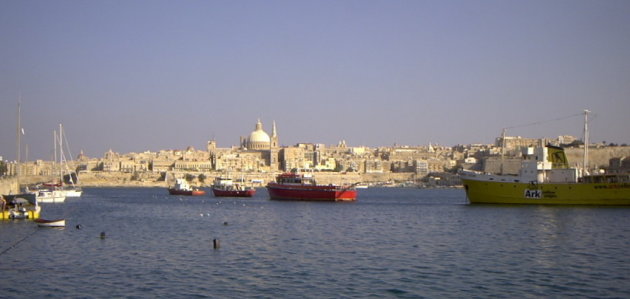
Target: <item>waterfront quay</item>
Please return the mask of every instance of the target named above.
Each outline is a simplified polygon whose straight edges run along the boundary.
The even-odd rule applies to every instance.
[[[68,168],[78,174],[81,184],[85,186],[168,186],[177,178],[183,178],[198,186],[210,186],[216,176],[228,176],[250,186],[263,186],[274,179],[278,173],[298,171],[312,174],[320,184],[347,184],[362,183],[374,186],[410,186],[425,187],[458,185],[459,181],[456,174],[459,169],[469,169],[492,173],[501,170],[504,174],[517,173],[522,159],[522,148],[550,144],[564,147],[571,166],[581,167],[583,146],[576,142],[577,138],[569,136],[560,136],[554,139],[541,139],[505,136],[497,138],[494,144],[481,144],[442,146],[430,144],[423,146],[401,146],[397,145],[384,147],[349,146],[343,140],[334,146],[314,143],[301,143],[290,146],[281,146],[275,123],[272,127],[271,135],[266,134],[259,119],[250,135],[241,137],[239,145],[220,149],[214,140],[208,141],[205,149],[200,150],[190,147],[185,149],[152,151],[122,154],[109,149],[102,157],[92,158],[82,153],[74,160],[68,162]],[[590,146],[589,166],[592,171],[606,170],[619,172],[628,171],[630,146],[608,146],[604,144],[594,144]],[[18,163],[14,162],[3,162],[5,171],[1,176],[14,176],[19,172],[21,185],[45,182],[58,175],[53,162],[38,160]],[[0,185],[15,189],[16,183],[0,180]]]
[[[339,161],[348,165],[364,165],[355,169],[321,170],[308,163],[300,171],[310,173],[320,184],[344,184],[363,183],[373,186],[400,187],[434,187],[458,185],[458,181],[454,172],[460,168],[477,169],[492,172],[500,167],[500,156],[493,154],[499,151],[490,147],[469,146],[471,147],[457,147],[447,150],[440,148],[439,153],[427,151],[427,147],[412,147],[368,149],[362,148],[363,154],[357,156],[350,154],[357,149],[347,149]],[[189,148],[185,151],[160,151],[159,153],[119,154],[109,151],[101,158],[89,158],[82,156],[77,160],[71,162],[69,166],[77,171],[81,185],[93,187],[167,187],[176,178],[185,178],[195,185],[203,187],[210,186],[215,177],[227,176],[251,186],[260,187],[273,180],[277,174],[297,169],[288,168],[271,170],[263,158],[248,165],[258,165],[258,168],[244,170],[235,168],[216,168],[226,162],[221,160],[227,154],[213,154]],[[604,147],[591,149],[591,155],[597,163],[595,167],[605,167],[609,171],[619,167],[623,171],[623,164],[627,169],[628,159],[618,158],[630,156],[630,147]],[[49,181],[54,177],[53,163],[49,161],[33,161],[21,163],[20,185],[34,184]],[[19,189],[16,177],[10,173],[0,178],[0,188],[1,194],[17,193]],[[237,163],[238,158],[243,158],[245,163],[251,162],[252,152],[235,154],[229,159],[233,166],[244,166]],[[581,161],[580,148],[567,148],[568,161]],[[516,166],[520,161],[516,158],[504,157],[505,171],[510,171],[510,165]],[[15,171],[16,163],[8,163],[8,171]],[[379,165],[380,169],[369,168],[365,165]],[[280,165],[290,165],[292,161],[282,161]],[[462,157],[456,161],[450,157]],[[313,156],[322,154],[308,153]]]

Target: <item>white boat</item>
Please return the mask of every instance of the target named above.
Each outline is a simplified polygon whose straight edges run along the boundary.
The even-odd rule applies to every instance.
[[[196,196],[205,195],[206,193],[205,191],[195,187],[190,186],[186,180],[184,179],[176,179],[176,183],[173,187],[169,187],[168,190],[170,195],[179,195]]]
[[[60,219],[48,220],[39,218],[33,221],[38,224],[39,227],[65,227],[65,219]]]
[[[60,175],[60,180],[63,184],[59,190],[65,197],[81,197],[82,191],[80,187],[75,183],[73,175],[73,171],[69,169],[66,157],[63,150],[64,146],[64,139],[66,142],[66,146],[69,152],[69,147],[67,143],[67,138],[64,138],[63,127],[60,123],[58,137],[55,137],[59,144],[59,153]],[[64,183],[64,172],[68,176],[70,184],[69,185]],[[70,160],[72,160],[72,155],[70,154]]]
[[[54,190],[42,189],[36,191],[36,198],[38,203],[61,203],[65,202],[66,197],[62,191],[60,190]]]
[[[73,172],[69,169],[63,149],[64,144],[63,143],[63,128],[61,124],[59,126],[59,135],[56,131],[53,132],[55,157],[53,167],[53,172],[57,178],[55,178],[50,182],[39,185],[31,191],[37,195],[37,201],[41,203],[58,203],[65,202],[66,197],[80,197],[82,194],[82,190],[74,184]],[[65,176],[69,177],[70,184],[65,184],[66,181]]]
[[[75,188],[66,188],[59,190],[65,197],[81,197],[82,193],[82,190],[79,188],[73,187]]]
[[[355,188],[358,189],[366,189],[370,186],[366,183],[357,183],[356,185],[355,183]]]

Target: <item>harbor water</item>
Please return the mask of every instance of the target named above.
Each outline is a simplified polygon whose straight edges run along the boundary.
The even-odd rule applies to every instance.
[[[0,298],[372,298],[538,298],[543,297],[630,298],[630,207],[522,206],[468,205],[462,189],[369,188],[359,190],[358,201],[349,203],[291,202],[269,200],[265,189],[259,189],[254,198],[229,198],[170,196],[164,188],[85,188],[83,198],[68,198],[64,204],[43,204],[42,219],[66,218],[64,229],[39,228],[31,221],[0,221]]]

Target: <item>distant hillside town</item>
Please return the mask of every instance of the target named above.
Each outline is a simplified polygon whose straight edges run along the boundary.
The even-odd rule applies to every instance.
[[[281,146],[275,121],[272,125],[271,136],[264,130],[262,122],[258,120],[253,131],[247,136],[240,137],[240,144],[227,148],[219,148],[214,140],[208,141],[206,148],[202,150],[193,148],[124,154],[109,150],[100,158],[91,158],[82,154],[68,162],[68,167],[78,173],[79,177],[87,176],[107,178],[107,174],[126,174],[129,181],[164,180],[167,173],[204,183],[205,179],[223,173],[246,175],[250,178],[272,179],[274,174],[281,172],[298,171],[325,174],[336,174],[353,175],[358,180],[375,184],[408,183],[415,185],[437,184],[450,185],[458,184],[456,173],[458,169],[473,169],[492,173],[503,165],[502,172],[518,171],[521,148],[550,144],[566,147],[571,166],[581,166],[582,143],[577,137],[563,136],[551,139],[539,139],[508,136],[497,138],[494,144],[477,144],[450,146],[429,145],[421,146],[357,147],[349,146],[343,140],[334,146],[314,143],[301,143],[290,146]],[[630,149],[627,145],[593,144],[590,148],[590,168],[611,171],[628,171],[630,162]],[[18,164],[20,176],[55,176],[55,162],[38,160],[19,163],[4,161],[0,165],[0,175],[11,176],[17,173]]]

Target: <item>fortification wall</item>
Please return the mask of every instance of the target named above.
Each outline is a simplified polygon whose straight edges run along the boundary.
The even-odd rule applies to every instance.
[[[82,186],[91,187],[167,187],[168,183],[162,180],[160,174],[148,173],[142,174],[136,177],[130,173],[108,172],[92,172],[80,174],[79,179]],[[313,172],[313,176],[319,184],[351,184],[359,182],[367,183],[384,182],[404,182],[412,179],[416,176],[411,173],[380,173],[369,174],[347,173],[325,172]],[[245,173],[233,172],[229,175],[234,179],[244,178],[245,181],[258,180],[262,181],[261,187],[274,180],[278,173]],[[215,177],[221,176],[225,176],[225,173],[213,172],[205,173],[206,179],[201,183],[196,177],[191,183],[196,186],[208,187],[212,185]],[[169,173],[169,176],[185,177],[186,173]],[[173,184],[174,178],[169,177],[169,181]],[[192,175],[197,176],[199,174],[192,173]]]
[[[19,192],[19,187],[17,178],[13,177],[3,177],[1,178],[0,179],[0,195],[5,194],[14,194]]]
[[[589,166],[593,168],[597,167],[602,168],[608,167],[610,159],[614,158],[625,157],[630,157],[630,146],[620,146],[616,147],[589,148]],[[565,151],[570,166],[582,166],[583,162],[583,158],[584,148],[566,148]]]

